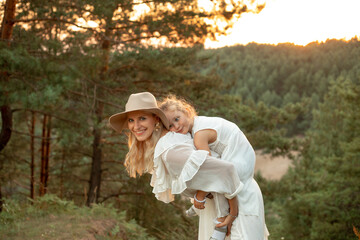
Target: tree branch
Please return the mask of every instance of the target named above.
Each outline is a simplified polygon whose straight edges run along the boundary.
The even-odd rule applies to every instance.
[[[12,112],[13,113],[17,111],[28,111],[38,113],[45,115],[47,115],[60,120],[74,124],[76,126],[80,126],[80,123],[75,122],[58,116],[53,115],[49,113],[38,110],[19,108],[17,109],[13,109]]]
[[[46,137],[38,136],[27,133],[22,132],[12,129],[12,132],[18,134],[32,137],[36,138],[49,140],[54,139],[60,139],[57,137]]]
[[[35,22],[52,21],[64,23],[76,26],[76,27],[84,29],[89,30],[96,32],[96,29],[98,28],[88,27],[82,26],[73,22],[72,22],[65,20],[57,18],[34,18],[32,19],[15,19],[11,22],[16,23],[20,23]]]
[[[109,102],[107,102],[104,100],[96,98],[96,100],[105,104],[118,108],[118,109],[121,108],[120,106]],[[81,96],[86,98],[90,97],[82,93],[70,90],[67,90],[68,92],[73,94],[76,95]],[[91,98],[93,98],[92,96]]]

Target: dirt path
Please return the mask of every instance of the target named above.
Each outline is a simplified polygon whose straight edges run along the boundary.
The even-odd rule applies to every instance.
[[[276,157],[272,157],[268,154],[262,154],[261,151],[256,151],[256,157],[255,174],[259,171],[264,178],[271,180],[278,180],[286,173],[288,169],[292,164],[291,160],[287,158],[282,156]]]

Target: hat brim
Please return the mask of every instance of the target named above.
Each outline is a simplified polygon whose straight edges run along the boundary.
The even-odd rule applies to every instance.
[[[169,129],[169,122],[167,118],[162,110],[158,108],[153,108],[145,109],[141,108],[143,109],[137,109],[129,111],[126,111],[112,115],[109,119],[110,126],[116,131],[120,133],[121,133],[123,129],[127,129],[128,128],[127,121],[127,114],[131,112],[140,111],[145,111],[153,113],[159,117],[166,129]]]

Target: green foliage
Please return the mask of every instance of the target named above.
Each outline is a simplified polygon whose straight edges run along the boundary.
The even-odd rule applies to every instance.
[[[268,106],[280,107],[285,106],[290,103],[297,103],[306,98],[313,98],[314,101],[310,107],[315,107],[318,102],[322,102],[328,90],[329,83],[341,75],[345,75],[354,82],[358,77],[360,45],[358,39],[354,39],[349,42],[330,40],[324,43],[313,43],[303,47],[290,44],[280,44],[276,46],[269,45],[249,44],[245,46],[235,46],[212,50],[204,50],[198,55],[201,60],[199,68],[204,72],[211,72],[218,75],[223,79],[225,83],[231,85],[225,92],[229,94],[240,96],[245,104],[263,102]],[[303,133],[310,125],[312,118],[311,114],[304,112],[297,121],[287,127],[289,131],[293,135]]]
[[[73,202],[62,200],[53,195],[46,195],[31,202],[32,204],[26,203],[21,204],[13,200],[6,199],[3,210],[0,214],[0,236],[4,239],[38,239],[42,238],[51,239],[75,239],[92,238],[108,240],[115,239],[137,239],[142,240],[155,238],[149,236],[144,229],[137,224],[134,220],[126,221],[124,212],[120,212],[116,209],[110,206],[100,205],[93,205],[92,208],[75,206]]]
[[[34,239],[59,234],[55,229],[61,229],[68,222],[85,232],[79,233],[72,229],[66,239],[75,239],[82,234],[94,233],[97,239],[147,239],[148,235],[137,224],[147,229],[150,234],[158,239],[196,239],[197,219],[186,219],[182,213],[190,203],[178,197],[173,204],[165,204],[156,200],[152,194],[148,175],[130,180],[123,166],[123,160],[127,150],[126,137],[115,133],[107,124],[108,116],[123,109],[129,94],[142,91],[149,91],[159,98],[171,92],[190,100],[201,115],[220,116],[236,123],[244,132],[256,149],[264,149],[275,154],[287,154],[294,150],[302,150],[293,170],[280,182],[269,182],[259,177],[259,183],[264,194],[268,225],[272,238],[301,239],[352,239],[351,226],[360,227],[356,211],[359,207],[358,193],[359,159],[359,72],[359,41],[330,41],[310,44],[304,47],[286,44],[276,46],[252,44],[205,51],[200,47],[162,48],[149,47],[143,40],[155,36],[164,37],[173,42],[197,44],[216,32],[221,33],[223,29],[213,29],[203,21],[210,14],[200,12],[193,1],[154,1],[146,5],[151,9],[136,21],[130,19],[137,3],[120,1],[75,1],[70,5],[62,1],[49,4],[36,0],[32,1],[18,1],[17,19],[49,19],[45,21],[28,22],[26,27],[16,22],[11,48],[0,43],[0,65],[3,73],[9,75],[9,82],[0,85],[0,103],[10,103],[13,110],[14,131],[11,140],[0,156],[0,169],[1,191],[7,198],[4,210],[1,214],[0,234],[4,232],[15,239],[26,239],[33,233]],[[30,176],[30,131],[32,111],[35,111],[35,186],[37,191],[43,114],[52,115],[48,195],[36,199],[33,204],[24,206],[15,200],[26,200]],[[84,204],[93,157],[94,129],[101,129],[100,147],[102,151],[101,168],[101,187],[98,197],[101,204],[86,208],[78,207]],[[212,17],[224,17],[226,5],[221,0]],[[94,28],[81,27],[77,20],[83,18],[99,24]],[[84,223],[93,218],[104,220],[99,232],[95,223],[88,228]],[[303,134],[311,126],[306,139],[298,142],[294,136]],[[49,232],[35,232],[34,224],[45,227]],[[174,11],[166,11],[169,4],[174,6]],[[29,232],[27,237],[20,232]],[[235,15],[244,10],[238,9]]]
[[[307,143],[300,158],[295,167],[282,182],[287,188],[288,198],[285,203],[283,213],[283,233],[289,239],[354,239],[353,226],[359,226],[360,219],[358,210],[360,206],[360,188],[358,183],[360,179],[360,142],[359,138],[360,130],[360,117],[359,113],[360,91],[358,80],[354,82],[340,77],[332,83],[325,101],[315,113],[312,129],[308,132]]]

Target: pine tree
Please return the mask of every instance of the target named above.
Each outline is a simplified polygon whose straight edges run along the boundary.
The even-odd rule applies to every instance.
[[[114,89],[108,78],[111,73],[112,55],[114,51],[136,50],[138,46],[147,46],[150,40],[166,38],[169,43],[179,43],[185,46],[189,44],[203,43],[206,37],[214,38],[216,34],[225,34],[225,29],[215,28],[206,23],[205,19],[216,21],[223,20],[228,22],[227,27],[231,26],[236,18],[240,17],[241,13],[251,10],[244,3],[240,2],[227,3],[224,1],[216,2],[210,11],[204,11],[193,1],[152,1],[143,3],[135,1],[61,1],[45,4],[40,0],[30,1],[24,0],[18,2],[18,13],[14,22],[17,28],[16,35],[20,37],[14,39],[16,46],[11,54],[20,53],[15,57],[19,64],[12,68],[9,78],[15,78],[15,72],[21,75],[31,74],[31,79],[19,86],[14,84],[8,88],[12,97],[13,105],[17,105],[40,109],[48,114],[52,111],[56,111],[55,116],[67,110],[68,103],[61,106],[56,105],[65,99],[69,100],[69,105],[79,103],[89,104],[91,108],[87,117],[79,116],[75,121],[85,121],[88,128],[91,128],[92,144],[92,168],[90,176],[87,204],[99,201],[102,169],[101,162],[103,157],[102,146],[104,119],[108,114],[105,105],[109,105],[109,99],[128,95],[127,82],[122,79]],[[37,89],[38,93],[22,94],[32,89]],[[24,63],[29,67],[27,72],[22,69]],[[261,10],[262,6],[258,6],[255,11]],[[20,65],[19,58],[24,60]],[[31,57],[35,60],[30,64]]]
[[[288,186],[287,192],[288,198],[285,205],[284,234],[291,239],[354,239],[353,226],[359,226],[360,222],[358,211],[360,204],[359,189],[360,163],[360,141],[359,137],[360,115],[360,95],[359,80],[353,81],[344,77],[339,77],[331,86],[323,104],[315,114],[312,127],[308,134],[308,139],[301,157],[294,170],[288,176],[283,184]]]

